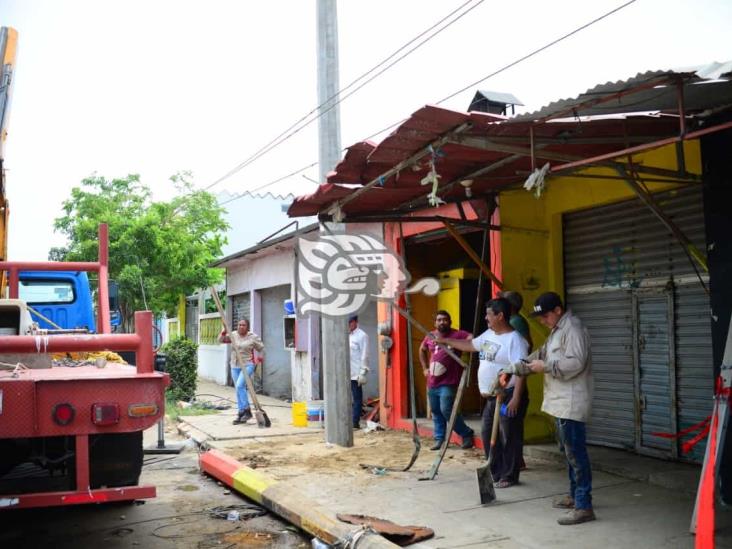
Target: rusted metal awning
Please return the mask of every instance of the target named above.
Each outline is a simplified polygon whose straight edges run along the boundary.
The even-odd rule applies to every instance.
[[[614,168],[620,162],[627,163],[629,155],[722,129],[705,125],[708,116],[732,105],[732,83],[729,78],[732,62],[693,70],[648,72],[625,81],[600,85],[571,100],[558,101],[534,113],[508,118],[499,115],[477,112],[464,113],[434,106],[426,106],[416,111],[381,143],[360,142],[349,147],[344,158],[315,193],[297,198],[287,212],[293,217],[319,214],[324,219],[335,216],[346,220],[374,214],[403,214],[428,206],[427,195],[433,187],[422,184],[433,168],[439,178],[437,195],[446,202],[464,200],[469,194],[480,196],[522,183],[532,170],[549,162],[553,171],[569,174],[591,165]],[[676,171],[633,163],[633,170],[645,176],[682,182],[699,181],[698,175],[687,173],[681,150]]]

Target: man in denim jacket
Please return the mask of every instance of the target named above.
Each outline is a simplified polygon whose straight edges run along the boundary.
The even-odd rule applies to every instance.
[[[503,373],[525,376],[534,373],[544,373],[544,392],[542,410],[556,418],[558,438],[567,458],[570,484],[570,493],[552,502],[555,507],[569,509],[567,515],[557,520],[560,525],[571,525],[594,520],[595,516],[592,508],[591,485],[591,469],[586,447],[586,423],[589,419],[592,392],[591,351],[589,334],[579,319],[565,309],[560,296],[553,292],[547,292],[537,298],[532,314],[551,330],[546,342],[528,357],[526,362],[515,363],[504,369]]]

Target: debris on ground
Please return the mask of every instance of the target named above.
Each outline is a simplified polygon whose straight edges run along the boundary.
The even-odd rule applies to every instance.
[[[392,542],[400,546],[405,546],[432,538],[435,535],[433,530],[424,526],[402,526],[388,520],[366,515],[354,514],[337,514],[337,518],[343,522],[368,527]]]

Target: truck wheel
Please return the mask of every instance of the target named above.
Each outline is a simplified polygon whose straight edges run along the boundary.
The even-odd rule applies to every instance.
[[[108,487],[133,486],[138,484],[143,462],[142,431],[138,432],[94,435],[89,437],[90,482],[91,488]]]

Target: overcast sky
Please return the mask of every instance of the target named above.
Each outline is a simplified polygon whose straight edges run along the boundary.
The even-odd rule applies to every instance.
[[[15,27],[19,33],[19,49],[5,155],[8,194],[11,201],[9,255],[14,260],[45,260],[50,246],[64,243],[51,227],[72,187],[93,173],[110,178],[137,172],[161,200],[171,197],[173,190],[167,178],[179,171],[192,170],[197,187],[207,187],[316,106],[315,0],[199,0],[0,0],[0,25]],[[342,145],[346,147],[444,97],[621,4],[624,0],[472,1],[477,7],[341,104]],[[531,111],[557,98],[574,96],[595,84],[629,77],[641,71],[679,67],[732,59],[729,35],[732,24],[732,3],[727,0],[638,0],[634,4],[531,59],[481,84],[479,88],[514,93]],[[340,81],[343,87],[467,0],[353,0],[338,2]],[[210,189],[237,192],[254,188],[317,161],[317,122],[232,177]],[[298,194],[311,192],[315,185],[299,174],[267,189]],[[472,88],[442,105],[465,111],[476,89]],[[303,173],[317,179],[317,166]]]

